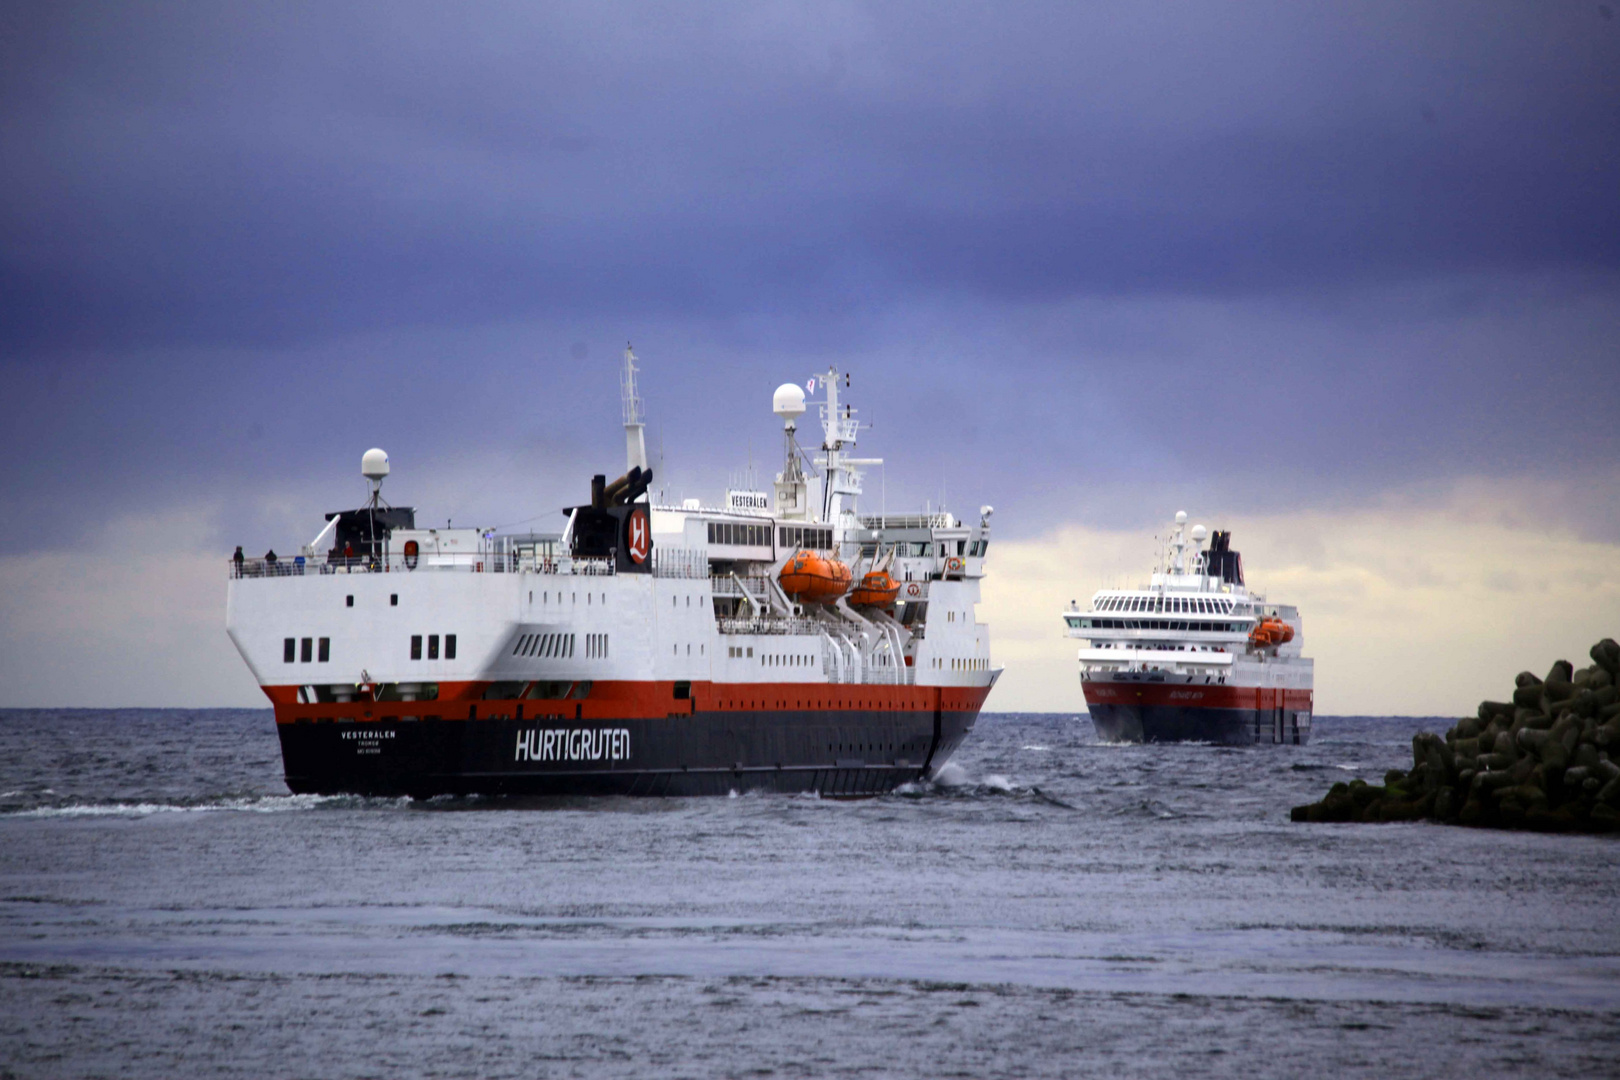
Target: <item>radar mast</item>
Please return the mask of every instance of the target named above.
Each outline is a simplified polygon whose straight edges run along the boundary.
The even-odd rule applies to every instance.
[[[638,388],[636,358],[628,342],[624,354],[624,365],[621,374],[621,388],[624,426],[626,435],[627,471],[639,468],[645,470],[648,466],[645,443],[643,405]]]

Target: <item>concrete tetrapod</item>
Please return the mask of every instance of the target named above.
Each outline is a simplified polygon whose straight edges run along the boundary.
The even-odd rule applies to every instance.
[[[1381,786],[1359,780],[1335,784],[1321,801],[1292,808],[1293,821],[1315,822],[1428,820],[1479,827],[1549,831],[1620,832],[1620,649],[1620,644],[1608,637],[1590,648],[1591,666],[1577,670],[1566,660],[1557,661],[1544,679],[1526,671],[1518,674],[1510,702],[1483,701],[1474,717],[1462,718],[1443,737],[1423,731],[1413,737],[1413,766],[1410,771],[1390,770]]]

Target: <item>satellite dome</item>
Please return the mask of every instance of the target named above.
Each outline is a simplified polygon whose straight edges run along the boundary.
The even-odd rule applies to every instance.
[[[1188,519],[1188,514],[1184,511],[1178,511],[1175,516],[1175,521],[1177,525],[1184,525]]]
[[[365,452],[362,458],[362,475],[374,483],[380,483],[389,473],[390,469],[388,456],[381,448],[373,448]]]
[[[773,397],[773,411],[786,420],[790,421],[805,413],[805,394],[803,389],[794,383],[786,383],[777,388]]]
[[[1193,540],[1197,543],[1203,542],[1207,536],[1207,530],[1201,523],[1193,526],[1191,533]]]

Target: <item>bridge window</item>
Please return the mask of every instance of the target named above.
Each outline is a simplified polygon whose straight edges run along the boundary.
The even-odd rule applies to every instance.
[[[294,663],[296,647],[296,639],[289,637],[284,639],[284,663]]]
[[[445,635],[445,658],[449,660],[456,659],[457,653],[457,635],[453,634]]]
[[[428,636],[428,651],[427,658],[431,660],[439,659],[440,639],[438,634]]]
[[[330,639],[326,637],[318,638],[318,650],[317,654],[318,662],[324,663],[329,662],[330,656]]]
[[[419,661],[422,657],[422,644],[423,640],[421,635],[412,635],[410,639],[410,659]]]
[[[300,661],[306,663],[311,662],[313,642],[311,638],[306,637],[301,639],[300,646]]]

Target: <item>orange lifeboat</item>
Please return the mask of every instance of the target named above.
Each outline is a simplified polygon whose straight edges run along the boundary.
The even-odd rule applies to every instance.
[[[825,603],[836,600],[849,590],[852,579],[850,568],[841,562],[810,551],[801,550],[795,553],[786,563],[780,573],[779,580],[784,593],[798,601]]]
[[[1251,645],[1260,648],[1274,647],[1292,641],[1294,634],[1293,627],[1279,619],[1269,617],[1261,620],[1250,633],[1249,638]]]
[[[870,606],[884,608],[892,607],[898,595],[900,586],[886,570],[875,570],[864,575],[860,583],[850,595],[850,604],[857,606]]]

